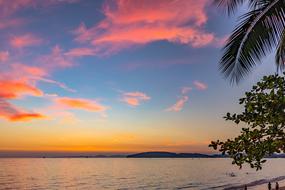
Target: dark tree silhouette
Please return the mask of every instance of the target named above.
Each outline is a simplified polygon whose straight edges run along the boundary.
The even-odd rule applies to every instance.
[[[221,152],[228,155],[233,159],[233,163],[241,167],[245,163],[249,163],[252,168],[261,169],[262,163],[265,162],[264,157],[277,153],[285,152],[285,77],[285,73],[284,71],[283,76],[273,75],[263,77],[263,79],[254,86],[250,92],[246,92],[244,98],[241,98],[239,103],[244,106],[243,112],[239,114],[233,114],[227,113],[224,118],[237,124],[244,123],[246,127],[242,128],[240,135],[233,139],[229,139],[224,142],[218,141],[213,141],[209,146],[219,150]]]

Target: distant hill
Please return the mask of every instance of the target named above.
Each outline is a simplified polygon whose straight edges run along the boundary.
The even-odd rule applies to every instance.
[[[181,153],[165,152],[161,151],[149,152],[145,152],[134,154],[127,155],[125,154],[111,154],[106,155],[93,153],[63,153],[57,152],[53,153],[39,152],[2,152],[0,150],[0,158],[225,158],[229,157],[227,155],[217,154],[212,154],[190,153]],[[270,156],[265,157],[268,158],[285,158],[285,154],[274,154]]]
[[[216,154],[208,155],[210,154],[192,153],[181,153],[163,152],[143,152],[141,153],[133,154],[125,156],[128,158],[226,158],[229,156],[220,154]],[[285,154],[274,154],[270,156],[265,157],[268,158],[285,158]]]
[[[132,154],[127,156],[127,158],[220,158],[225,157],[227,156],[219,155],[212,155],[196,153],[181,153],[163,152],[142,152],[144,153]]]

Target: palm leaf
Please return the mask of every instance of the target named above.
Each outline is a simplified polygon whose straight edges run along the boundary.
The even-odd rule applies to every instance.
[[[234,13],[236,11],[237,7],[241,5],[247,1],[245,0],[214,0],[214,2],[213,0],[214,4],[216,4],[220,7],[225,8],[228,14]]]
[[[246,75],[255,64],[261,60],[261,58],[271,51],[274,46],[275,48],[281,35],[285,25],[285,14],[284,10],[285,6],[285,0],[268,0],[266,1],[259,1],[258,8],[247,13],[242,17],[239,25],[237,26],[228,40],[226,45],[224,48],[224,52],[220,62],[220,69],[225,75],[225,77],[229,77],[231,80],[231,82],[237,82]]]
[[[219,7],[224,8],[229,15],[234,14],[237,9],[240,6],[246,3],[249,3],[250,8],[256,8],[260,5],[264,3],[269,0],[213,0],[213,3]]]
[[[285,30],[283,30],[281,37],[279,41],[277,49],[275,58],[277,67],[277,70],[284,70],[285,68]]]

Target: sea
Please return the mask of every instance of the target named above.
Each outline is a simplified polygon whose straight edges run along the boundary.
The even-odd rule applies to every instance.
[[[277,180],[281,186],[285,185],[285,159],[280,158],[268,159],[266,163],[261,171],[257,171],[246,166],[241,169],[231,164],[230,158],[166,158],[0,158],[0,190],[50,190],[48,189],[57,190],[66,189],[87,190],[116,189],[124,190],[147,189],[193,189],[197,190],[220,189],[243,189],[243,184],[248,184],[248,189],[265,190],[269,181],[272,182],[273,188]]]

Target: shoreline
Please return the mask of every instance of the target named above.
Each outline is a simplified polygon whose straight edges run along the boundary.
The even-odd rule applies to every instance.
[[[278,182],[279,184],[279,190],[285,190],[285,176],[281,176],[277,177],[269,179],[262,179],[250,182],[251,183],[241,184],[243,185],[230,186],[223,189],[226,190],[244,190],[244,189],[246,185],[248,189],[257,190],[268,190],[268,183],[271,182],[271,184],[272,190],[275,190],[275,182]]]

